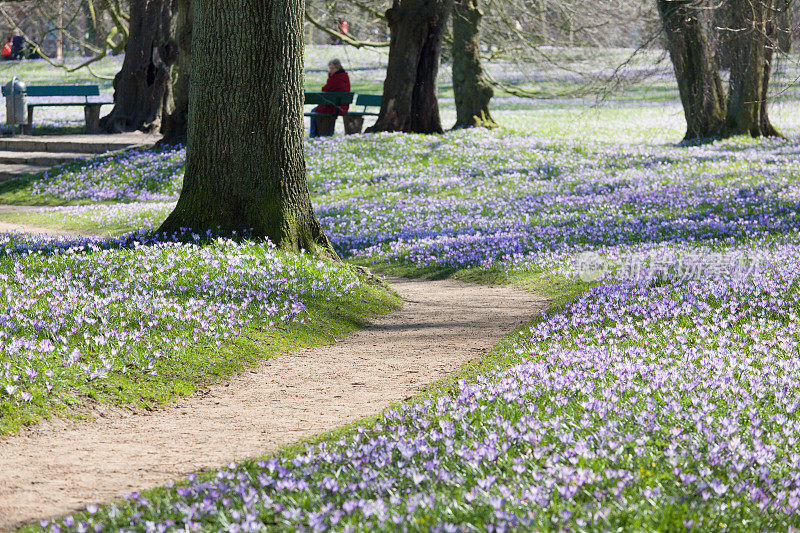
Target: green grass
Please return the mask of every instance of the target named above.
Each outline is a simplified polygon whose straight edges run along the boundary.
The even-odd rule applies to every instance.
[[[121,217],[111,217],[107,220],[99,222],[88,216],[82,216],[68,212],[46,212],[28,211],[0,213],[0,221],[8,223],[40,228],[62,231],[73,231],[90,236],[108,236],[113,237],[123,235],[137,229],[145,227],[149,224],[155,229],[158,223],[165,220],[172,208],[160,209],[154,207],[152,211],[148,211],[142,221]],[[139,224],[135,222],[144,222]]]
[[[417,136],[350,142],[346,148],[326,147],[322,164],[312,163],[309,174],[314,198],[330,204],[340,200],[353,200],[351,221],[371,216],[370,202],[386,197],[400,201],[420,196],[443,198],[468,198],[483,187],[438,186],[421,180],[397,181],[390,187],[378,182],[382,168],[408,168],[409,175],[422,174],[430,167],[444,171],[480,166],[536,168],[542,156],[546,161],[558,160],[565,169],[575,160],[588,159],[602,175],[588,178],[599,189],[625,189],[624,180],[603,184],[602,179],[617,172],[663,163],[659,177],[651,181],[658,186],[685,181],[683,175],[700,181],[715,173],[707,182],[732,188],[765,180],[757,168],[762,162],[683,158],[665,149],[682,137],[684,125],[673,87],[660,81],[650,86],[631,86],[615,101],[656,103],[664,101],[662,106],[619,105],[586,109],[583,102],[562,102],[543,109],[532,103],[528,109],[515,109],[516,103],[503,102],[495,116],[504,126],[496,135],[524,135],[542,138],[542,154],[527,159],[516,152],[502,152],[498,147],[486,153],[486,161],[477,161],[471,153],[462,154],[451,144],[458,134],[440,140]],[[449,278],[476,283],[513,285],[550,298],[549,316],[557,315],[593,285],[523,264],[519,269],[506,270],[506,266],[462,269],[418,266],[398,260],[392,263],[373,263],[367,259],[351,260],[382,274],[433,279]],[[304,338],[264,339],[260,333],[245,331],[241,337],[228,343],[214,353],[220,367],[204,368],[200,353],[195,361],[174,361],[160,370],[160,374],[180,376],[175,388],[156,379],[141,386],[137,383],[128,388],[118,385],[123,402],[155,405],[205,385],[202,379],[221,380],[242,369],[235,354],[270,342],[287,350],[300,345]],[[687,508],[680,487],[673,486],[667,466],[655,466],[662,457],[666,441],[659,441],[640,459],[631,454],[622,462],[581,464],[597,472],[614,465],[641,471],[643,480],[637,490],[662,485],[676,497],[676,503],[655,509],[644,504],[637,509],[635,498],[647,499],[639,493],[628,494],[628,502],[621,502],[608,529],[629,530],[681,530],[683,518],[699,511]],[[426,387],[405,404],[455,396],[461,379],[469,383],[520,363],[522,355],[515,348],[531,340],[528,330],[544,321],[543,317],[533,317],[530,322],[511,332],[494,347],[449,376]],[[606,203],[588,207],[548,206],[525,222],[536,225],[569,219],[573,214],[592,216],[610,222],[641,213],[641,206],[633,202],[609,213]],[[378,414],[360,421],[273,451],[264,457],[292,457],[305,451],[308,444],[329,443],[353,436],[358,426],[373,429],[382,417]],[[9,214],[5,219],[98,232],[97,224],[79,218],[58,222],[56,214]],[[535,398],[539,405],[555,409],[546,414],[563,418],[574,425],[584,413],[580,404],[584,397],[579,394],[562,404],[549,397]],[[676,326],[689,327],[691,320],[655,323],[653,331],[639,347],[666,346],[674,339]],[[498,413],[513,422],[525,414],[524,408],[499,402],[472,419],[476,425],[489,424]],[[537,349],[545,350],[557,344],[587,346],[581,327],[565,328],[564,334],[535,342]],[[683,212],[658,205],[647,208],[647,216],[692,215],[711,210],[716,204],[702,202]],[[153,503],[153,509],[169,509],[176,499],[174,490],[161,487],[144,493]],[[324,343],[331,330],[327,314],[314,319],[323,327],[308,333],[308,345]],[[354,73],[355,91],[380,92],[379,81]],[[754,147],[759,141],[736,139],[726,141],[720,150],[736,152]],[[778,122],[783,118],[797,131],[796,109],[778,107]],[[601,340],[615,346],[638,346],[631,341],[609,335]],[[573,87],[556,81],[540,85],[543,92]],[[0,196],[22,201],[25,193],[0,189]],[[357,318],[369,310],[354,308],[347,326],[357,327]],[[113,395],[92,390],[84,395],[107,402]],[[119,503],[123,518],[129,518],[136,510],[126,502]],[[497,190],[514,188],[513,180],[491,183]],[[245,460],[242,469],[254,473],[259,472],[254,460]],[[563,191],[572,191],[585,182],[580,179],[565,184]],[[460,508],[460,512],[479,525],[481,516]],[[446,79],[440,86],[440,97],[452,96]],[[452,494],[453,507],[464,503],[457,487]],[[717,517],[702,526],[711,529],[724,527]],[[121,232],[126,227],[120,222],[101,231]],[[315,74],[308,79],[309,86],[324,80],[324,74]],[[557,182],[561,168],[555,168],[553,175],[539,180]],[[374,231],[383,221],[378,211],[374,225],[364,224]],[[648,160],[649,154],[658,151],[665,159]],[[701,340],[694,331],[685,334],[693,342]],[[652,399],[659,402],[661,392],[653,392]],[[670,296],[678,299],[682,293],[682,288]],[[202,477],[210,480],[215,472],[207,472]],[[592,245],[591,236],[579,244]],[[445,506],[440,517],[453,510]],[[520,189],[531,182],[521,179]],[[610,375],[605,378],[611,384],[616,376]],[[720,204],[720,215],[729,205]],[[496,473],[509,465],[498,465]],[[85,398],[75,397],[78,406]],[[610,318],[602,325],[613,326]],[[737,324],[736,334],[743,333]]]
[[[493,348],[471,361],[463,365],[453,373],[422,388],[420,392],[400,402],[394,402],[380,412],[316,435],[277,448],[258,457],[243,459],[238,463],[241,469],[258,472],[257,462],[276,457],[292,458],[306,451],[308,447],[324,443],[330,444],[353,435],[358,430],[369,430],[382,420],[383,413],[396,409],[405,404],[413,404],[455,395],[458,391],[460,381],[473,382],[478,378],[494,371],[509,368],[520,361],[519,357],[508,357],[509,350],[525,338],[527,329],[543,320],[539,315],[503,337]],[[585,292],[590,285],[544,272],[536,274],[529,272],[509,275],[500,271],[492,272],[473,270],[450,271],[416,270],[389,264],[372,264],[368,266],[375,274],[430,279],[444,279],[449,278],[483,284],[510,284],[535,293],[549,300],[548,314],[561,312],[567,304]],[[158,487],[140,492],[156,507],[167,509],[172,506],[175,488],[188,485],[187,480],[177,480],[173,487]],[[323,345],[332,338],[340,335],[359,323],[357,317],[355,321],[347,321],[346,326],[338,331],[320,329],[312,335],[313,343],[300,345],[296,347]],[[113,503],[117,508],[117,516],[122,519],[134,510],[125,499]],[[217,469],[204,469],[196,473],[200,480],[213,480]],[[86,512],[72,513],[77,522],[89,519],[92,515]],[[36,525],[21,527],[18,532],[40,531]],[[397,304],[395,300],[384,297],[387,301],[383,304],[387,309]]]
[[[121,223],[114,224],[109,226],[103,225],[101,229],[98,224],[82,218],[76,218],[72,219],[54,214],[29,211],[30,212],[18,212],[0,213],[0,221],[8,223],[22,225],[37,228],[45,228],[53,230],[59,230],[76,231],[88,235],[96,236],[113,235],[120,235],[130,230],[127,226]]]
[[[401,307],[401,300],[391,291],[373,284],[362,297],[335,302],[320,300],[308,302],[307,323],[278,326],[269,332],[259,328],[246,328],[238,337],[221,345],[193,346],[182,352],[179,358],[164,360],[158,366],[156,375],[112,374],[110,378],[97,384],[89,384],[76,380],[68,384],[73,391],[57,400],[31,404],[25,409],[12,409],[0,403],[0,436],[17,432],[22,427],[56,415],[77,418],[91,416],[93,407],[98,404],[144,408],[148,410],[189,395],[196,391],[224,381],[245,370],[253,368],[270,357],[306,348],[333,344],[335,340],[364,327],[373,318]]]
[[[29,188],[31,184],[42,179],[44,172],[39,172],[22,176],[18,178],[0,183],[0,203],[8,205],[20,205],[51,206],[64,205],[64,200],[58,198],[41,196],[32,194]]]
[[[4,283],[0,296],[9,328],[0,337],[19,348],[8,348],[4,358],[6,383],[0,397],[0,436],[54,415],[83,416],[95,402],[121,406],[156,407],[225,379],[272,356],[300,348],[327,344],[365,325],[371,318],[399,307],[398,297],[358,269],[276,251],[264,245],[216,243],[204,246],[141,246],[132,250],[79,248],[66,253],[38,252],[1,257],[0,270]],[[302,323],[278,318],[289,311],[299,297],[303,302]],[[106,376],[100,379],[90,376],[106,367]],[[261,308],[277,310],[260,317]]]

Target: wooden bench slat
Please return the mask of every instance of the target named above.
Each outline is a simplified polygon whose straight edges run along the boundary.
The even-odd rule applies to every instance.
[[[41,97],[56,97],[73,96],[77,97],[100,96],[100,87],[97,85],[32,85],[27,87],[27,96],[36,98]],[[3,86],[3,96],[7,96],[7,92]]]
[[[357,94],[355,105],[359,106],[357,105],[368,107],[380,107],[382,104],[382,95],[362,94]]]
[[[48,107],[71,106],[81,106],[83,107],[93,105],[112,105],[114,101],[101,101],[97,102],[93,101],[85,101],[81,102],[26,102],[27,107]]]
[[[307,92],[303,94],[305,95],[304,102],[307,105],[332,105],[337,106],[350,105],[353,101],[354,93],[350,92],[341,93],[339,92]]]

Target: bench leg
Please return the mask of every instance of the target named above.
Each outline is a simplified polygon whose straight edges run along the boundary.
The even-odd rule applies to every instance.
[[[361,133],[363,127],[364,117],[362,116],[347,116],[343,117],[345,133],[348,135],[357,134]]]
[[[99,123],[101,107],[100,105],[86,105],[84,109],[85,114],[86,133],[99,133],[100,131]]]
[[[27,124],[23,125],[23,135],[32,135],[33,128],[33,124],[34,108],[28,105],[27,110]]]
[[[317,127],[317,136],[322,137],[333,136],[335,130],[336,116],[320,116],[316,117]]]

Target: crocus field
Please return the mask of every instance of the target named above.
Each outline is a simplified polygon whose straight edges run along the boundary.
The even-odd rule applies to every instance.
[[[179,242],[155,240],[141,233],[115,239],[59,239],[4,235],[0,239],[0,400],[0,431],[13,431],[22,423],[29,423],[48,410],[79,407],[89,398],[125,402],[158,403],[158,398],[191,393],[193,381],[203,384],[202,372],[226,373],[222,364],[240,368],[248,358],[233,364],[235,356],[216,353],[220,347],[236,344],[240,334],[274,330],[280,324],[302,324],[308,320],[307,308],[332,307],[348,308],[357,299],[373,303],[382,301],[354,270],[302,255],[286,254],[264,244],[238,243],[223,238],[201,246],[197,234]],[[260,351],[253,348],[251,340],[242,340],[238,347],[257,357]]]
[[[309,183],[317,212],[338,252],[347,260],[396,274],[437,275],[534,287],[556,298],[568,288],[579,294],[514,333],[491,353],[481,371],[386,411],[376,420],[318,443],[233,465],[105,506],[89,505],[85,512],[39,525],[49,531],[126,530],[493,531],[793,531],[800,526],[800,220],[800,109],[793,100],[773,105],[773,118],[788,139],[770,140],[733,139],[694,147],[677,147],[685,124],[675,101],[594,107],[527,105],[511,97],[499,97],[498,130],[457,131],[441,136],[382,134],[315,139],[306,144]],[[3,236],[0,274],[6,282],[0,298],[0,403],[8,412],[79,382],[86,392],[128,371],[145,375],[194,344],[224,344],[247,326],[303,320],[306,300],[362,298],[368,288],[349,268],[280,253],[265,245],[218,240],[209,247],[192,241],[166,242],[148,236],[169,211],[181,187],[183,147],[140,151],[70,166],[0,189],[0,202],[50,204],[12,220],[110,233],[115,236],[78,240]],[[75,312],[88,298],[93,313]]]

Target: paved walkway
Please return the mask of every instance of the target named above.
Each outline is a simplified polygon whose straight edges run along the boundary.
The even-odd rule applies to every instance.
[[[160,135],[151,135],[138,132],[117,134],[41,135],[26,136],[22,135],[0,137],[0,181],[10,180],[24,175],[43,171],[53,166],[91,157],[98,154],[139,146],[151,146],[160,139]]]
[[[88,503],[108,502],[120,498],[124,493],[154,487],[205,467],[219,467],[231,461],[255,456],[373,414],[420,391],[422,386],[444,377],[495,345],[505,334],[542,312],[548,301],[530,293],[506,287],[486,287],[450,281],[389,280],[406,302],[402,309],[377,319],[373,325],[329,346],[277,356],[205,394],[197,394],[153,413],[113,412],[95,420],[82,422],[46,422],[0,442],[0,529],[85,508]]]

